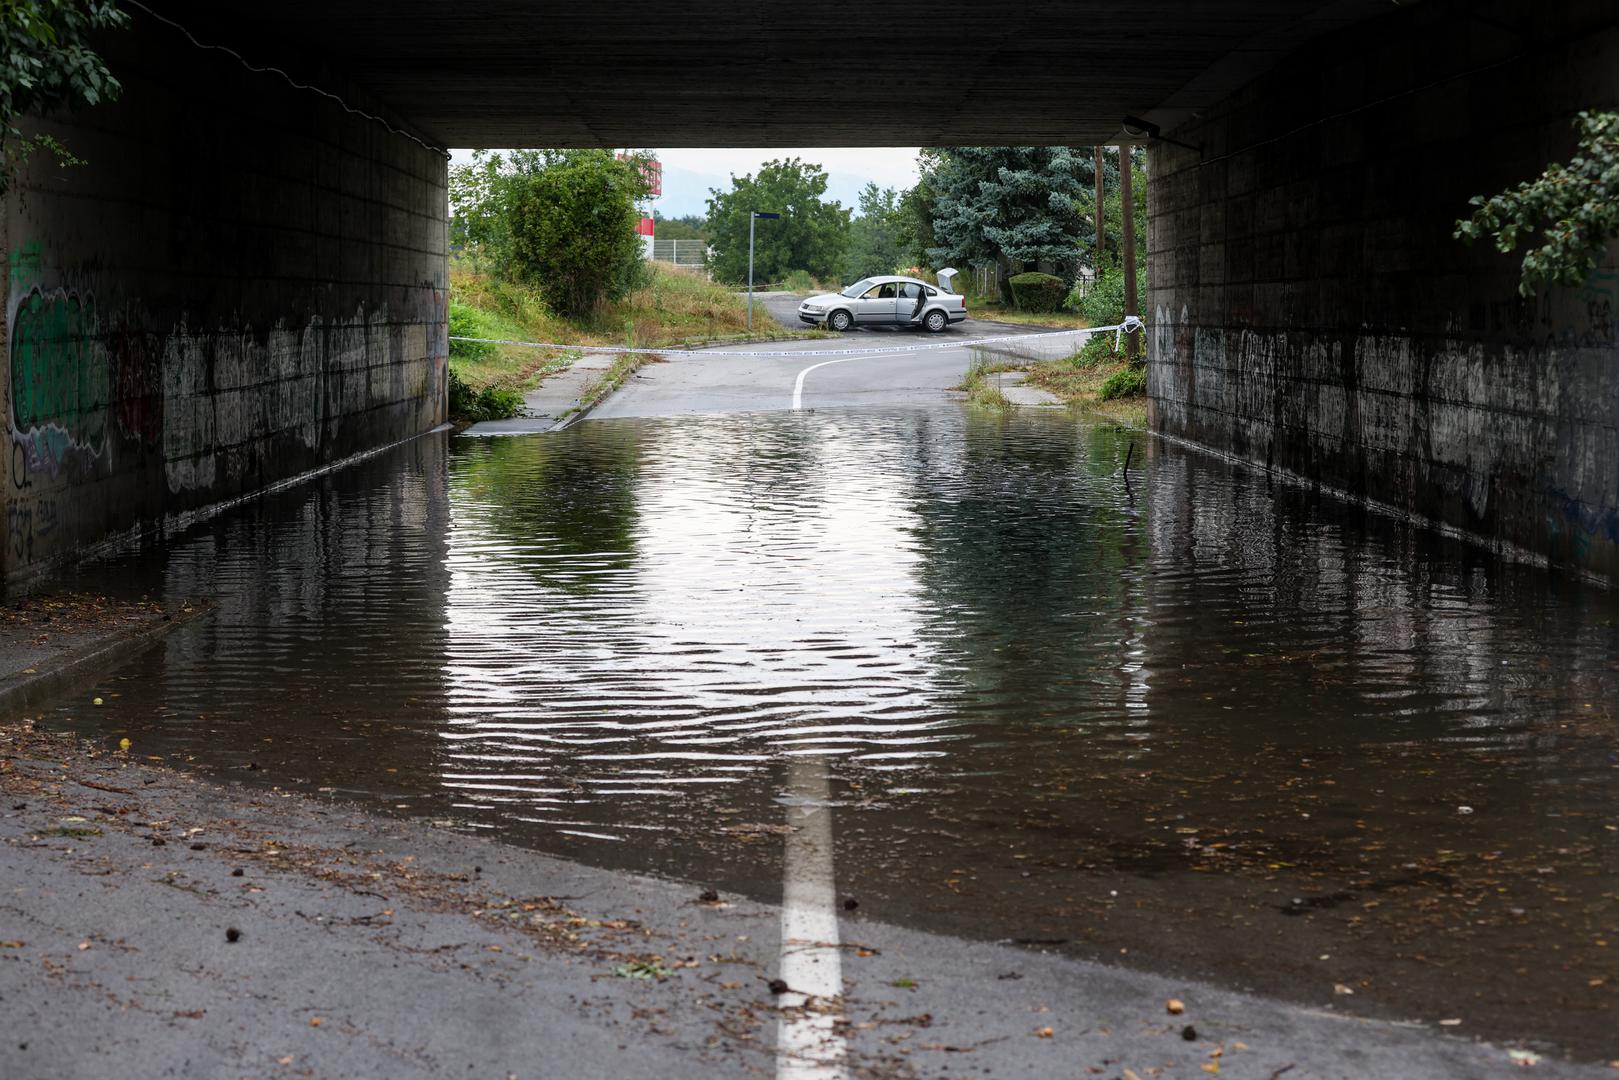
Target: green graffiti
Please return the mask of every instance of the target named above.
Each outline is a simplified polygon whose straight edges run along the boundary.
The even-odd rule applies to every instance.
[[[101,338],[94,299],[58,289],[46,293],[35,287],[18,304],[11,324],[11,402],[13,429],[17,434],[52,431],[65,438],[52,439],[49,457],[57,464],[68,445],[98,455],[104,444],[111,388],[108,354]]]
[[[31,284],[39,278],[43,265],[42,246],[37,242],[29,242],[10,252],[8,260],[10,284],[13,291]]]

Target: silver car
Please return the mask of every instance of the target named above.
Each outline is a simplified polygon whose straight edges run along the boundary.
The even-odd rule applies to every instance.
[[[950,323],[966,320],[965,298],[951,290],[954,269],[939,270],[937,287],[915,278],[895,275],[875,276],[858,281],[838,293],[830,293],[809,297],[799,307],[800,321],[842,332],[856,325],[905,325],[921,327],[932,333],[942,332]]]

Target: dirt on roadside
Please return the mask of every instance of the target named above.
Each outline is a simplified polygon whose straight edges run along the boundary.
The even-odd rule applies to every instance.
[[[71,648],[90,640],[161,620],[167,612],[162,604],[154,600],[124,601],[87,593],[62,594],[19,597],[0,604],[0,662],[11,653],[51,651]]]

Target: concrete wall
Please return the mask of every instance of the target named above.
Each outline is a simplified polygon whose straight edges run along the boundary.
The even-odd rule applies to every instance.
[[[252,73],[222,53],[200,51],[171,30],[138,17],[135,31],[108,40],[107,59],[126,87],[119,103],[39,123],[88,163],[65,171],[40,154],[4,199],[0,233],[8,257],[3,382],[8,438],[4,486],[4,579],[14,584],[102,539],[153,530],[192,512],[351,455],[419,434],[444,420],[446,358],[446,162],[441,155],[271,75]],[[335,77],[317,71],[309,74],[356,104],[378,111]]]
[[[1172,134],[1203,153],[1156,145],[1150,155],[1150,422],[1157,429],[1548,558],[1619,581],[1619,260],[1613,253],[1582,289],[1557,289],[1525,302],[1516,293],[1519,258],[1463,245],[1450,236],[1471,195],[1494,193],[1571,154],[1573,112],[1619,105],[1619,37],[1607,2],[1469,4],[1429,1],[1334,35]]]

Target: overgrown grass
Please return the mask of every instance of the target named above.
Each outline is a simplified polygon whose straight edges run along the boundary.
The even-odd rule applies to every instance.
[[[966,393],[968,404],[975,407],[1000,411],[1012,408],[1012,404],[1004,395],[995,377],[997,373],[1019,369],[1020,365],[1009,362],[989,360],[987,355],[979,350],[974,350],[974,357],[965,376],[957,388]]]
[[[1097,334],[1091,336],[1082,349],[1069,357],[1035,364],[1027,369],[1026,381],[1053,394],[1066,403],[1086,407],[1131,424],[1142,425],[1145,421],[1145,367],[1138,363],[1132,363],[1125,354],[1113,352],[1113,335]]]
[[[451,367],[449,371],[448,404],[449,413],[453,418],[471,423],[489,420],[507,419],[517,415],[523,404],[523,395],[518,391],[491,385],[475,391],[459,376],[455,368]]]
[[[787,273],[780,283],[773,283],[775,287],[788,292],[803,294],[837,293],[849,283],[833,279],[820,279],[803,270],[795,270]],[[756,282],[756,290],[760,287]]]
[[[968,301],[968,317],[1021,325],[1038,326],[1065,329],[1085,328],[1090,325],[1080,314],[1067,311],[1045,313],[1029,312],[1002,305],[998,302]]]
[[[450,271],[452,335],[598,346],[621,345],[652,348],[692,345],[747,337],[771,339],[808,336],[781,326],[768,316],[755,319],[752,334],[748,334],[744,299],[726,287],[709,282],[699,273],[658,263],[650,264],[647,284],[620,301],[603,305],[584,319],[567,319],[552,312],[539,290],[494,278],[458,261]],[[566,368],[579,353],[505,345],[476,345],[451,341],[451,366],[475,393],[489,387],[522,392],[550,373]]]

